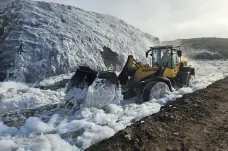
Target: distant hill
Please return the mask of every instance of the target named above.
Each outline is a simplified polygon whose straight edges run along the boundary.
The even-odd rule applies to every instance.
[[[228,59],[228,38],[193,38],[191,39],[179,39],[172,41],[166,41],[162,42],[162,45],[170,44],[179,45],[183,46],[183,50],[185,50],[188,55],[196,59]]]

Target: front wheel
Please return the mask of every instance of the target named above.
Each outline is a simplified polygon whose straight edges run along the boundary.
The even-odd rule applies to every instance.
[[[152,99],[153,98],[158,99],[162,97],[168,92],[170,92],[170,90],[167,84],[163,82],[153,81],[149,83],[145,86],[145,87],[143,91],[143,99],[142,97],[143,102],[146,102]]]

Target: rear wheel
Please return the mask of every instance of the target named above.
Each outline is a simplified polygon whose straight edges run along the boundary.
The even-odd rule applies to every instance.
[[[164,96],[164,94],[167,94],[165,93],[170,92],[170,90],[167,84],[163,82],[153,81],[149,83],[148,83],[145,87],[143,91],[143,102],[149,101],[150,99],[154,98],[158,99]]]

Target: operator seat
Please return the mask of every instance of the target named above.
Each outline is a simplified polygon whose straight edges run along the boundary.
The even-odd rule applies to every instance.
[[[171,65],[171,57],[169,51],[166,51],[162,57],[161,60],[161,65],[163,66],[170,67]]]

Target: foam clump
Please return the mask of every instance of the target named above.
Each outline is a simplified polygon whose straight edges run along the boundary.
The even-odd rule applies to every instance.
[[[4,123],[0,121],[0,135],[13,135],[17,133],[18,131],[18,129],[13,127],[9,127],[4,124],[2,124]]]
[[[17,146],[13,140],[0,140],[0,150],[3,151],[11,151],[12,149],[16,149],[17,147]]]
[[[97,108],[101,108],[110,104],[119,104],[120,102],[123,98],[121,94],[121,88],[116,88],[118,87],[114,84],[111,84],[105,80],[102,80],[97,78],[93,83],[91,86],[89,86],[87,95],[85,100],[84,107],[92,107],[96,106]],[[100,101],[97,101],[98,100]]]
[[[62,139],[61,139],[59,135],[53,134],[49,134],[47,135],[41,135],[34,139],[32,141],[29,145],[26,146],[24,151],[64,151],[80,151],[77,147],[73,145],[73,146],[68,143]]]
[[[38,118],[36,117],[29,117],[26,121],[24,127],[23,125],[20,129],[20,131],[23,133],[21,134],[28,135],[32,133],[46,133],[51,131],[55,129],[51,126],[53,125],[50,125],[46,123],[45,123]]]
[[[0,101],[4,101],[2,100],[13,97],[16,95],[21,95],[19,94],[25,93],[29,91],[29,87],[28,86],[24,84],[11,81],[7,81],[9,82],[0,82]]]
[[[192,93],[193,91],[193,89],[189,87],[185,87],[178,90],[178,91],[180,95],[182,95],[188,93]]]

